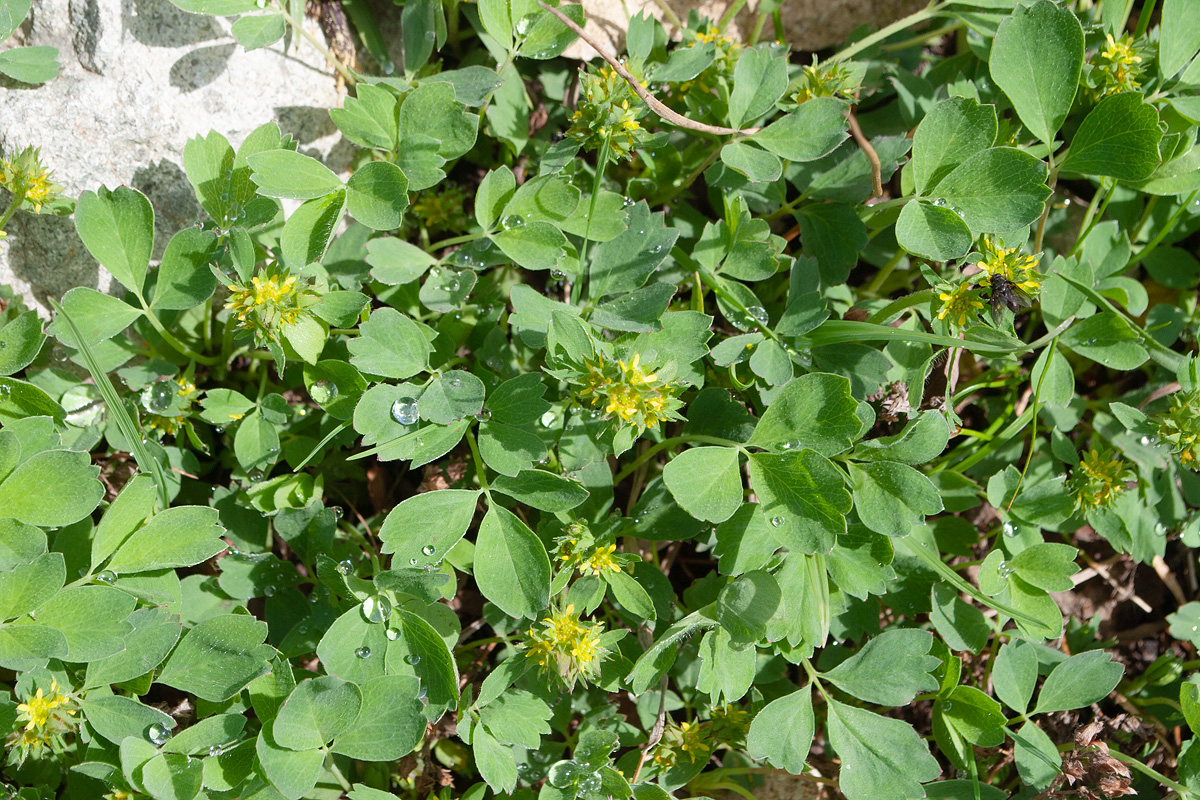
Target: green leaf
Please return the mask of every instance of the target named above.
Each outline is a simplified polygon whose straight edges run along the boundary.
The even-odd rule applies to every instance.
[[[322,676],[300,682],[279,710],[274,722],[273,731],[276,744],[291,750],[304,750],[322,747],[353,724],[363,704],[363,698],[357,686],[333,676]]]
[[[788,85],[787,59],[777,55],[767,46],[757,46],[743,50],[734,69],[733,88],[729,98],[729,125],[736,129],[766,114],[783,95]]]
[[[366,381],[354,366],[336,359],[327,359],[304,367],[304,381],[311,397],[320,404],[325,411],[335,418],[345,420],[352,416],[356,405],[366,388]]]
[[[11,378],[0,377],[0,423],[9,424],[15,421],[31,417],[42,416],[50,417],[61,423],[65,420],[66,412],[62,407],[47,395],[45,391],[30,383]]]
[[[403,380],[429,368],[428,360],[433,348],[419,326],[408,317],[391,308],[385,307],[373,311],[368,321],[359,326],[359,336],[351,339],[347,345],[351,355],[350,362],[364,373]]]
[[[515,477],[523,471],[530,469],[534,463],[544,458],[548,452],[541,438],[530,431],[496,422],[480,423],[478,431],[478,442],[481,455],[485,464],[492,469],[506,476]]]
[[[327,339],[327,332],[323,325],[312,315],[300,315],[295,321],[283,323],[282,333],[285,340],[307,365],[316,364],[320,357]]]
[[[1049,592],[1062,592],[1071,590],[1074,586],[1071,576],[1078,572],[1079,568],[1075,561],[1078,552],[1076,548],[1060,543],[1044,542],[1027,548],[1008,560],[1009,567],[1024,580],[1034,586]]]
[[[974,687],[959,685],[943,698],[938,699],[937,708],[945,723],[963,738],[975,745],[983,747],[995,747],[1004,743],[1006,718],[999,703]]]
[[[146,674],[159,665],[168,655],[180,638],[182,627],[178,617],[173,616],[163,606],[136,610],[126,618],[133,628],[124,638],[125,650],[102,659],[91,661],[88,666],[84,688],[92,688],[132,680]]]
[[[623,571],[605,573],[604,578],[612,591],[613,596],[620,605],[628,611],[643,620],[656,620],[657,613],[652,600],[649,594],[635,578]]]
[[[246,160],[252,170],[251,179],[258,188],[259,194],[269,197],[305,200],[323,197],[343,187],[341,179],[327,167],[315,159],[292,150],[272,149],[250,155]]]
[[[91,255],[123,285],[137,295],[141,296],[154,238],[154,214],[148,199],[138,191],[123,186],[111,191],[102,186],[97,192],[85,191],[76,203],[74,219],[77,232]]]
[[[828,154],[847,138],[846,106],[840,101],[833,98],[816,98],[800,105],[797,110],[782,117],[748,138],[777,156],[790,161],[811,161]]]
[[[119,744],[127,737],[133,736],[146,742],[148,730],[153,724],[165,730],[173,730],[176,726],[175,720],[163,712],[145,705],[132,698],[116,695],[98,695],[94,694],[81,701],[83,713],[90,727],[100,736],[115,744]]]
[[[331,119],[348,139],[359,146],[387,151],[395,150],[398,142],[397,100],[394,95],[384,88],[360,82],[355,88],[355,97],[348,97],[344,99],[342,108],[332,108],[329,112]]]
[[[1063,172],[1094,176],[1110,176],[1123,181],[1141,181],[1149,178],[1160,165],[1159,144],[1163,136],[1156,107],[1144,102],[1141,92],[1131,91],[1107,96],[1098,103],[1083,121],[1074,136],[1067,156],[1059,169]]]
[[[21,523],[11,519],[0,519],[0,572],[6,572],[22,565],[30,563],[47,552],[47,541],[45,533],[37,527]],[[0,432],[0,448],[11,441],[19,450],[19,442],[11,431]],[[4,456],[0,456],[0,460],[7,460]],[[4,473],[4,468],[0,468],[0,473]]]
[[[996,84],[1009,98],[1022,122],[1038,138],[1049,145],[1065,120],[1075,98],[1084,58],[1084,34],[1079,21],[1071,11],[1046,0],[1041,0],[1030,7],[1017,5],[1010,16],[999,25],[990,52],[989,69]]]
[[[0,43],[8,38],[27,17],[31,9],[31,0],[3,0],[0,4]]]
[[[488,399],[487,406],[495,420],[507,424],[520,425],[537,422],[552,405],[543,399],[546,389],[540,373],[535,372],[521,375],[503,382],[492,391]]]
[[[376,280],[389,285],[400,285],[409,283],[421,277],[430,266],[437,263],[437,259],[429,255],[417,246],[394,237],[383,237],[368,241],[366,247],[367,251],[366,262],[372,266],[371,274]]]
[[[1195,13],[1195,8],[1186,0],[1164,0],[1161,15],[1159,50],[1158,54],[1159,70],[1163,78],[1170,78],[1176,75],[1196,54],[1200,47],[1200,20]]]
[[[777,156],[765,150],[744,142],[734,141],[727,144],[721,149],[720,156],[722,162],[731,169],[743,175],[751,182],[773,182],[778,180],[782,174],[783,165]]]
[[[540,60],[552,59],[558,56],[577,38],[575,33],[549,12],[537,11],[535,18],[518,51],[523,57]],[[582,5],[576,4],[559,5],[558,10],[581,27],[584,22],[584,11]]]
[[[540,470],[531,469],[521,471],[515,477],[501,476],[492,481],[491,489],[509,496],[521,503],[542,511],[553,512],[567,511],[577,507],[586,501],[590,494],[587,489],[578,483],[552,473]]]
[[[147,761],[139,770],[143,787],[154,800],[193,800],[200,792],[203,780],[203,762],[178,753],[159,753]]]
[[[419,698],[420,682],[412,677],[401,675],[389,675],[372,679],[361,686],[362,702],[357,718],[335,740],[331,748],[333,752],[363,761],[395,761],[410,753],[420,742],[425,732],[426,722],[423,705]]]
[[[172,0],[172,4],[181,9],[190,13],[217,16],[232,16],[242,14],[259,9],[258,3],[253,0]]]
[[[513,24],[508,0],[479,0],[479,16],[485,31],[493,38],[507,51],[513,51]]]
[[[56,59],[59,51],[55,48],[47,46],[28,46],[8,49],[0,53],[0,72],[18,81],[29,84],[45,83],[59,76],[60,66]]]
[[[746,739],[746,752],[755,759],[764,759],[773,765],[795,775],[801,774],[805,767],[815,732],[815,722],[812,700],[812,687],[808,686],[777,699],[767,704],[752,720]]]
[[[458,683],[459,677],[456,663],[447,643],[427,620],[410,611],[400,610],[394,612],[400,621],[400,637],[387,643],[387,665],[389,673],[410,674],[418,678],[428,691],[427,698],[429,705],[426,709],[427,718],[436,719],[444,711],[455,706],[458,700]]]
[[[1138,333],[1124,317],[1114,312],[1106,311],[1094,315],[1071,326],[1062,336],[1060,341],[1064,346],[1097,363],[1116,370],[1126,371],[1133,370],[1142,365],[1149,357]]]
[[[868,245],[868,236],[866,227],[852,206],[841,203],[815,203],[804,206],[796,216],[800,229],[805,255],[818,259],[823,283],[831,284],[839,283],[845,280],[853,266],[858,263],[858,253]]]
[[[492,234],[490,238],[501,251],[521,267],[534,270],[545,270],[557,268],[567,252],[568,242],[560,230],[549,222],[536,220],[504,229]]]
[[[347,201],[349,213],[358,221],[375,230],[392,230],[400,227],[408,201],[408,179],[398,167],[388,162],[374,161],[365,165],[354,173],[347,183]]]
[[[544,545],[520,519],[503,507],[490,505],[479,530],[475,553],[475,577],[482,594],[509,616],[535,619],[539,611],[548,605],[551,573],[549,559]]]
[[[725,586],[719,595],[716,607],[716,617],[721,626],[730,634],[733,646],[740,649],[761,639],[766,632],[767,624],[779,608],[782,597],[780,586],[772,575],[763,569],[746,573],[736,578]]]
[[[743,490],[737,449],[721,447],[700,447],[687,450],[670,461],[663,472],[664,483],[682,508],[697,519],[717,523],[728,520],[743,502]]]
[[[42,331],[42,322],[36,311],[25,311],[9,321],[0,329],[0,376],[7,376],[17,373],[35,360],[46,338]]]
[[[220,523],[218,511],[214,508],[198,506],[180,506],[158,513],[144,526],[129,536],[109,561],[108,568],[119,574],[143,572],[151,570],[193,566],[224,550],[228,545],[220,538],[227,532]]]
[[[912,467],[896,462],[881,461],[867,464],[852,465],[849,472],[855,488],[855,505],[864,524],[873,531],[889,536],[905,536],[917,525],[923,524],[925,517],[944,510],[940,494],[929,478]]]
[[[474,491],[447,489],[415,495],[405,500],[390,511],[379,531],[379,538],[383,545],[383,553],[394,553],[393,561],[399,565],[428,566],[439,564],[450,549],[462,539],[474,516],[478,493]]]
[[[64,586],[66,573],[65,562],[61,553],[51,552],[41,555],[29,563],[20,565],[9,571],[0,574],[0,620],[13,619],[36,609],[55,595]]]
[[[98,479],[99,467],[92,465],[88,453],[65,450],[47,450],[34,455],[17,466],[0,485],[0,505],[5,515],[27,524],[51,527],[70,525],[88,516],[99,504],[105,489]],[[64,487],[70,487],[70,491],[63,491]]]
[[[68,651],[63,660],[78,663],[97,661],[125,650],[127,645],[125,638],[133,629],[125,620],[134,609],[137,602],[133,596],[121,590],[105,586],[77,586],[61,591],[36,610],[39,623],[60,631],[67,639]]]
[[[245,727],[246,718],[240,714],[226,713],[204,718],[198,721],[169,740],[162,748],[163,752],[191,755],[203,753],[214,747],[221,748],[226,747],[235,742]]]
[[[852,457],[859,460],[884,461],[894,461],[911,465],[919,465],[931,461],[944,451],[950,436],[950,430],[945,415],[933,410],[919,413],[899,434],[862,441],[856,448]]]
[[[937,657],[929,655],[934,639],[928,632],[915,629],[897,629],[883,632],[867,642],[858,652],[825,674],[826,678],[844,691],[858,698],[874,704],[888,706],[902,706],[911,703],[916,694],[938,690],[938,681],[928,673],[941,663]]]
[[[994,145],[998,131],[995,105],[980,105],[976,100],[965,97],[952,97],[938,103],[923,118],[913,137],[911,168],[916,191],[921,194],[933,187],[950,171],[972,155]]]
[[[239,464],[248,472],[256,470],[264,472],[270,469],[276,462],[280,451],[280,445],[278,431],[275,425],[264,418],[261,412],[257,409],[241,420],[234,438],[234,451]]]
[[[480,710],[480,720],[492,735],[502,742],[519,746],[533,751],[540,747],[542,735],[552,733],[548,722],[552,713],[550,707],[542,700],[527,691],[511,690],[501,695]]]
[[[1040,216],[1051,191],[1046,184],[1047,174],[1046,164],[1028,153],[1009,147],[995,147],[976,153],[950,172],[933,190],[934,203],[943,202],[968,225],[973,234],[1010,232],[1029,224]]]
[[[759,421],[748,444],[763,448],[785,447],[790,450],[811,449],[825,456],[832,456],[849,449],[858,437],[862,424],[856,415],[858,403],[851,395],[849,381],[842,377],[827,373],[811,373],[793,379],[778,392]]]
[[[263,774],[277,791],[288,800],[298,800],[312,790],[320,776],[325,755],[321,749],[298,751],[289,750],[277,744],[272,735],[273,722],[264,725],[259,733],[255,749],[256,762]]]
[[[472,374],[462,370],[451,370],[440,375],[429,383],[418,402],[418,410],[421,417],[436,424],[444,425],[469,417],[478,415],[482,410],[485,393],[485,388],[481,380]]]
[[[516,181],[512,170],[501,164],[485,176],[478,186],[474,200],[476,221],[484,231],[490,231],[499,219],[505,207],[513,197],[516,190]]]
[[[896,237],[899,244],[910,253],[934,261],[943,261],[961,257],[969,251],[974,241],[974,236],[965,221],[950,208],[933,204],[920,199],[915,199],[904,204],[896,224]]]
[[[749,470],[752,487],[757,494],[778,542],[790,549],[805,553],[828,552],[838,536],[846,532],[845,514],[851,509],[852,499],[845,486],[842,474],[832,463],[811,449],[779,455],[756,453],[749,457]]]
[[[482,726],[476,725],[473,730],[471,742],[475,763],[480,775],[495,792],[511,793],[516,786],[518,775],[516,763],[511,748],[501,744]]]
[[[1010,730],[1009,734],[1014,741],[1014,757],[1021,782],[1035,789],[1046,789],[1061,773],[1062,758],[1053,740],[1032,721],[1027,721],[1016,733]]]
[[[265,15],[243,16],[238,19],[232,24],[230,32],[246,51],[250,51],[273,44],[282,38],[286,31],[286,23],[282,14],[275,13]]]
[[[200,622],[186,634],[164,665],[156,681],[215,703],[221,702],[235,695],[255,678],[267,671],[269,662],[275,651],[270,645],[263,644],[267,634],[267,625],[249,616],[230,614],[210,618]]]
[[[141,316],[143,312],[118,298],[86,287],[74,287],[63,296],[62,305],[90,344],[95,344],[108,339],[121,332]],[[64,344],[77,348],[78,344],[64,316],[58,316],[51,322],[48,331]]]
[[[953,588],[942,584],[934,584],[932,588],[932,609],[930,617],[936,630],[953,651],[969,651],[977,654],[987,642],[992,629],[979,609],[961,599]]]
[[[940,773],[940,767],[916,732],[910,725],[902,721],[885,717],[829,699],[828,703],[827,736],[843,761],[838,786],[849,800],[906,800],[926,797],[921,783],[934,780]]]
[[[181,230],[172,237],[165,250],[158,271],[157,281],[151,308],[165,310],[185,310],[197,306],[212,296],[216,285],[216,276],[208,266],[216,260],[217,235],[213,232],[192,227]],[[64,296],[64,305],[78,324],[80,318],[71,308]]]
[[[408,93],[400,107],[399,122],[402,140],[415,136],[427,136],[439,141],[438,155],[447,160],[455,159],[467,153],[475,144],[479,119],[477,115],[470,112],[455,99],[455,89],[451,84],[442,82],[426,82]]]
[[[1039,695],[1035,713],[1045,713],[1084,708],[1107,697],[1120,681],[1125,668],[1119,663],[1113,661],[1108,653],[1100,650],[1092,650],[1072,656],[1056,665],[1047,678]]]
[[[64,636],[58,631],[45,626],[32,625],[0,626],[0,666],[6,669],[22,670],[37,666],[49,659],[64,656],[67,651],[67,644]]]
[[[628,228],[616,237],[597,246],[590,264],[590,295],[597,299],[610,295],[633,291],[645,285],[648,279],[669,255],[680,234],[679,229],[666,227],[664,213],[651,213],[647,204],[643,201],[628,208]]]
[[[1007,705],[1019,713],[1025,713],[1034,691],[1038,674],[1037,656],[1032,645],[1022,640],[1016,639],[1002,646],[998,653],[993,669],[993,688],[997,697]]]
[[[638,659],[626,679],[634,695],[640,695],[663,676],[674,662],[678,647],[686,638],[713,627],[717,624],[713,616],[715,602],[689,615],[683,619],[671,625]]]
[[[361,685],[370,680],[385,674],[386,653],[389,647],[385,625],[368,623],[361,605],[355,604],[350,606],[328,629],[317,645],[316,653],[328,673]]]
[[[341,221],[346,207],[346,190],[340,188],[327,195],[304,202],[286,221],[280,240],[280,247],[285,264],[298,271],[311,264],[322,260],[334,232]]]

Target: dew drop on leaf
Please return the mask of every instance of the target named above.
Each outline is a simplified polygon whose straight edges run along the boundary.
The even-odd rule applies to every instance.
[[[370,648],[366,646],[363,646],[355,650],[355,654],[358,658],[363,659],[369,658],[371,654]]]
[[[391,409],[391,416],[398,423],[404,425],[409,425],[413,424],[417,421],[418,417],[417,403],[412,397],[402,397],[393,402]]]
[[[151,743],[158,747],[166,743],[172,737],[170,732],[164,725],[157,723],[150,725],[147,731],[147,737]]]
[[[774,516],[770,521],[772,526],[777,528],[782,526],[786,519],[782,516]]]
[[[321,405],[325,405],[337,398],[339,391],[337,385],[331,381],[321,380],[313,384],[310,390],[310,395],[314,401]]]
[[[388,640],[393,641],[397,640],[399,638],[400,634],[399,630],[395,628],[388,628],[386,631],[386,636]]]
[[[422,553],[427,556],[433,556],[436,550],[436,548],[431,544],[426,544],[422,549]]]
[[[105,584],[112,584],[117,580],[117,576],[112,570],[104,570],[96,574],[96,580]]]
[[[390,616],[392,609],[391,601],[385,595],[377,595],[368,598],[362,602],[362,613],[365,619],[370,623],[379,623],[384,621]]]
[[[347,559],[338,563],[336,570],[343,576],[351,574],[354,568],[352,561]]]

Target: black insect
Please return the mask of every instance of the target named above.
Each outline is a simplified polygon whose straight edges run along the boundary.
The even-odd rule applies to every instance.
[[[1002,309],[1007,308],[1015,315],[1023,308],[1031,307],[1031,298],[1015,284],[1003,276],[994,274],[990,278],[990,297],[987,298],[990,304],[992,320],[999,325],[1002,315]]]

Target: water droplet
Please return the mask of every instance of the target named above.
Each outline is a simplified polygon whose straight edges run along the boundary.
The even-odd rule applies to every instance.
[[[1007,561],[1001,561],[997,568],[997,572],[1001,578],[1007,578],[1013,574],[1013,568],[1009,565]]]
[[[1003,535],[1008,538],[1013,538],[1019,535],[1019,527],[1010,521],[1005,521],[1002,526]]]
[[[419,687],[417,698],[419,700],[425,700],[428,691],[426,686],[423,682]]]
[[[1157,439],[1154,437],[1146,436],[1142,436],[1139,441],[1141,445],[1146,446],[1153,446],[1158,444]]]
[[[159,723],[152,723],[147,730],[147,737],[149,741],[157,747],[164,745],[171,737],[170,731],[163,725]]]
[[[332,509],[335,519],[339,520],[343,517],[344,511],[342,507],[338,506],[333,506]]]
[[[331,381],[321,380],[313,384],[310,390],[310,395],[315,402],[322,406],[326,405],[337,398],[339,391],[337,385]]]
[[[215,757],[220,754],[221,750],[220,746],[216,745],[211,745],[208,749],[208,755],[211,757]]]
[[[491,420],[492,415],[491,411],[487,407],[483,407],[477,416],[478,420],[482,422],[487,422]]]
[[[549,428],[555,424],[556,416],[553,410],[544,413],[541,418],[540,421],[543,426]]]
[[[97,573],[95,577],[97,581],[106,584],[112,584],[116,581],[117,577],[116,573],[111,570],[104,570],[98,573]]]
[[[787,451],[798,450],[801,446],[801,442],[798,440],[794,440],[785,442],[781,445],[781,449]]]
[[[1154,531],[1155,535],[1162,537],[1167,535],[1167,527],[1160,522],[1155,525]]]
[[[410,566],[416,566],[418,562],[417,561],[416,557],[412,557],[409,562]]]
[[[784,516],[776,516],[771,518],[770,522],[773,527],[778,528],[784,524],[785,520]]]
[[[658,254],[663,250],[663,246],[661,244],[657,244],[650,248],[650,252],[654,254]]]
[[[769,324],[769,315],[763,307],[757,306],[752,306],[747,308],[747,312],[755,321],[764,326]]]
[[[584,792],[592,793],[600,790],[602,785],[602,779],[598,772],[590,775],[584,779],[579,784],[579,789]]]
[[[0,402],[4,402],[7,401],[11,393],[11,388],[7,385],[0,385]]]
[[[251,470],[247,473],[247,477],[252,481],[257,482],[262,480],[265,476],[265,472],[261,469],[256,468]]]
[[[388,628],[386,631],[386,638],[391,641],[395,641],[399,638],[400,634],[399,630],[395,628]]]
[[[410,397],[402,397],[393,402],[391,409],[391,416],[398,423],[404,425],[410,425],[415,423],[418,419],[418,412],[416,400]]]
[[[344,576],[349,575],[353,572],[354,568],[353,563],[349,558],[338,563],[336,568],[339,574]]]
[[[364,618],[370,623],[380,623],[386,620],[390,615],[392,611],[392,605],[389,599],[383,595],[375,595],[364,600],[361,607]]]
[[[943,198],[937,198],[933,201],[933,205],[939,207],[947,207],[947,201]]]
[[[404,657],[404,661],[411,666],[415,666],[419,664],[421,659],[417,654],[411,654]]]
[[[176,392],[175,383],[168,381],[157,381],[147,386],[141,393],[141,402],[146,411],[155,414],[163,414],[170,408],[172,399]]]
[[[355,650],[355,654],[357,658],[364,659],[369,658],[371,654],[370,648],[366,646],[363,646]]]
[[[564,272],[560,270],[556,269],[552,269],[550,273],[551,278],[556,281],[562,281],[566,276]]]
[[[264,587],[264,595],[267,597],[272,597],[276,592],[276,588],[273,584],[269,584]]]
[[[502,224],[505,229],[512,229],[522,227],[525,223],[525,219],[521,216],[517,214],[512,214],[507,216],[502,220]]]
[[[422,553],[427,556],[433,556],[436,550],[433,544],[426,544],[422,549]]]

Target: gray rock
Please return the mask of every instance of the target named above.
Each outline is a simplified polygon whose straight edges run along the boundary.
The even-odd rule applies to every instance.
[[[326,113],[340,102],[332,70],[316,50],[302,40],[284,52],[282,43],[248,53],[229,35],[230,19],[187,14],[164,0],[35,0],[31,16],[8,44],[57,46],[63,70],[59,79],[35,88],[9,81],[0,83],[0,153],[10,153],[30,144],[41,148],[42,160],[70,196],[101,186],[133,185],[148,196],[156,212],[155,258],[159,257],[172,234],[201,220],[203,214],[181,167],[185,141],[217,129],[236,146],[250,131],[273,119],[300,141],[302,152],[322,159],[338,172],[345,168],[350,153]],[[71,219],[19,212],[5,225],[9,236],[0,246],[0,283],[9,283],[44,312],[48,295],[57,297],[75,285],[110,290],[111,277],[94,262],[78,239]]]

